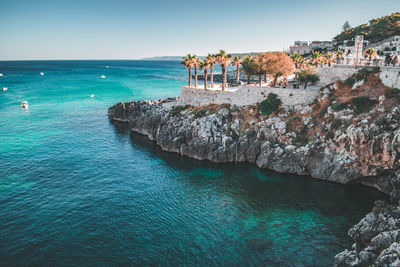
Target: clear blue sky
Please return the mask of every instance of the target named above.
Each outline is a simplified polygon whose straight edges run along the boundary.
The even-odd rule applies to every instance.
[[[227,1],[209,0],[196,1],[184,0],[79,0],[0,0],[0,60],[25,59],[133,59],[150,56],[196,54],[201,55],[217,51],[222,48],[230,52],[242,52],[276,50],[282,50],[296,40],[329,40],[340,31],[342,25],[347,19],[353,27],[373,18],[393,13],[400,10],[400,0],[338,0],[334,1],[312,0],[283,0],[279,1],[259,0],[231,0]]]

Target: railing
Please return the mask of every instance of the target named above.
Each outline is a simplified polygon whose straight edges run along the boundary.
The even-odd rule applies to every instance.
[[[378,67],[382,69],[400,69],[400,66],[373,66],[355,65],[338,64],[334,64],[333,66],[332,64],[332,68],[339,68],[356,69],[369,68]]]

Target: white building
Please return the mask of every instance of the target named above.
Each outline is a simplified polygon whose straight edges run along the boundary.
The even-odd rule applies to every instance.
[[[332,51],[334,47],[332,42],[330,41],[295,41],[293,46],[290,46],[290,52],[291,54],[298,53],[302,55],[311,53],[315,51],[316,50],[323,50]]]
[[[372,43],[369,44],[368,47],[371,47],[378,51],[382,51],[385,54],[395,54],[399,55],[400,53],[400,36],[396,35],[398,36],[393,36],[384,40],[380,42]]]

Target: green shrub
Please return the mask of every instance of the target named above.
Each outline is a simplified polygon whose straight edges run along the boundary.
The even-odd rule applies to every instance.
[[[180,113],[185,110],[189,107],[189,105],[183,106],[178,105],[173,107],[172,107],[170,111],[169,110],[169,115],[174,116],[180,116]]]
[[[282,103],[282,102],[278,97],[277,95],[273,93],[269,93],[268,97],[264,100],[258,104],[258,110],[264,115],[268,116],[274,112],[278,110],[278,109]]]
[[[356,97],[352,98],[352,103],[354,104],[355,108],[355,114],[360,114],[366,112],[368,112],[376,103],[376,101],[370,99],[366,96],[359,96],[361,97]]]
[[[389,126],[389,122],[385,116],[381,117],[377,119],[376,119],[375,123],[379,126],[383,127],[387,127]]]
[[[232,105],[230,109],[231,113],[235,113],[235,112],[239,111],[239,109],[236,105]]]
[[[329,99],[330,104],[332,104],[336,99],[336,95],[334,94],[333,93]]]
[[[300,116],[296,115],[293,116],[288,119],[291,121],[296,121],[301,119]]]
[[[331,129],[336,129],[342,125],[342,121],[339,119],[334,119],[331,124]]]
[[[352,76],[348,78],[344,81],[345,86],[346,85],[352,87],[355,83],[356,81],[354,77]]]
[[[230,127],[232,126],[229,126],[228,129],[228,135],[229,135],[231,136],[233,140],[238,141],[238,140],[240,136],[236,133],[237,132]]]
[[[385,96],[388,98],[394,98],[399,104],[400,102],[400,90],[396,88],[390,88],[385,92]]]
[[[372,72],[375,73],[379,73],[381,70],[379,66],[375,66],[373,67],[372,68]]]
[[[362,81],[366,81],[369,74],[374,73],[379,73],[380,71],[380,67],[376,66],[371,68],[366,67],[362,68],[355,73],[344,81],[343,84],[347,85],[351,87],[357,82]]]
[[[208,110],[208,108],[203,108],[193,111],[194,117],[196,118],[200,118],[205,116]]]
[[[332,110],[337,111],[343,110],[349,107],[348,104],[344,103],[337,102],[337,103],[332,104]]]

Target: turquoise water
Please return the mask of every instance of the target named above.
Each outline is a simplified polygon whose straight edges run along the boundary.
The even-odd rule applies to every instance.
[[[197,161],[161,151],[157,146],[142,136],[130,136],[127,126],[109,123],[106,109],[116,102],[134,99],[153,99],[179,95],[181,85],[186,84],[187,71],[177,62],[129,61],[31,61],[27,62],[0,62],[0,87],[7,86],[9,91],[0,92],[0,260],[1,266],[18,265],[56,266],[75,265],[175,265],[327,266],[332,264],[334,255],[350,245],[351,241],[347,236],[347,230],[371,209],[373,201],[382,196],[368,188],[344,186],[292,175],[281,175],[246,164],[215,164]],[[20,109],[20,103],[24,100],[29,101],[30,107],[28,111]]]

